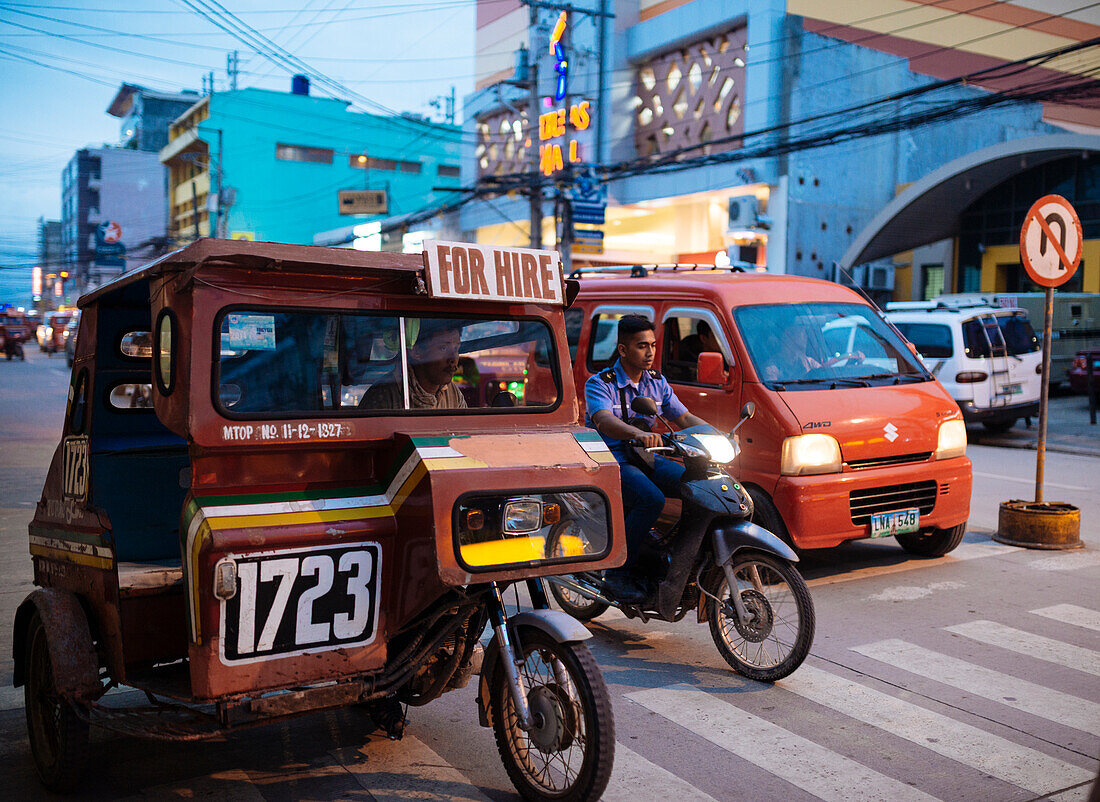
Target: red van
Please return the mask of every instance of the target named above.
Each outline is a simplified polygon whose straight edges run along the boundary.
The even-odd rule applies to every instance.
[[[961,412],[943,386],[926,370],[910,346],[861,295],[839,284],[811,278],[702,269],[647,269],[635,267],[583,273],[579,298],[564,314],[580,399],[584,381],[615,361],[617,321],[626,314],[642,314],[655,322],[658,345],[657,365],[689,410],[722,429],[732,429],[745,402],[755,402],[757,413],[737,434],[741,451],[734,469],[756,503],[755,521],[802,549],[831,547],[852,539],[894,536],[907,552],[936,557],[956,548],[964,535],[971,495],[971,463],[965,455],[966,434]]]

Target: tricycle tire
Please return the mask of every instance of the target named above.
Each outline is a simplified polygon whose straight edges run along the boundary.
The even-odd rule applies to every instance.
[[[895,535],[895,538],[905,551],[917,556],[928,557],[940,557],[955,549],[961,542],[965,534],[966,522],[948,529],[936,529],[931,534],[923,535],[916,533]]]
[[[490,690],[493,727],[499,754],[511,781],[525,800],[598,800],[606,787],[612,772],[615,742],[613,716],[608,693],[598,666],[587,647],[580,643],[560,643],[542,631],[526,627],[517,634],[517,643],[525,660],[519,667],[532,711],[543,724],[528,732],[520,728],[505,670],[493,670],[494,685]],[[564,688],[558,683],[563,677],[568,685]]]
[[[28,735],[36,770],[44,786],[52,792],[63,793],[74,791],[85,773],[89,754],[89,738],[88,725],[78,717],[71,704],[56,695],[48,642],[48,635],[39,614],[34,612],[28,625],[24,695]]]
[[[794,566],[781,559],[761,552],[741,550],[732,557],[732,567],[740,582],[742,575],[749,579],[754,568],[766,593],[749,586],[741,590],[743,601],[757,610],[763,618],[765,625],[742,632],[740,626],[714,598],[708,599],[708,620],[713,641],[725,661],[742,676],[759,681],[772,682],[790,675],[804,661],[812,645],[815,627],[815,612],[808,588],[803,578]],[[725,573],[719,567],[709,573],[708,592],[725,601],[729,595]],[[769,643],[775,646],[774,660],[767,650]],[[794,625],[787,619],[788,614],[795,616]],[[785,585],[789,592],[784,592],[779,585]]]
[[[577,620],[583,622],[591,621],[606,611],[610,607],[607,603],[597,600],[588,599],[563,588],[549,579],[550,592],[560,608]],[[580,601],[576,601],[579,597]]]

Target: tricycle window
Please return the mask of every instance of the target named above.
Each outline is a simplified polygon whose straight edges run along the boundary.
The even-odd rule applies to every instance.
[[[561,386],[553,337],[547,323],[537,319],[453,317],[436,317],[414,314],[389,315],[301,310],[234,309],[221,314],[217,376],[217,399],[222,412],[230,417],[309,416],[327,412],[341,415],[495,413],[552,409],[559,403]]]

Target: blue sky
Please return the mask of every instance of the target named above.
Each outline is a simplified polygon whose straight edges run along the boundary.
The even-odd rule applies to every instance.
[[[105,111],[122,81],[160,90],[201,89],[204,75],[214,70],[217,89],[227,88],[226,54],[239,50],[240,85],[288,91],[292,70],[273,64],[193,9],[218,9],[215,0],[28,0],[0,1],[0,302],[29,301],[30,269],[35,257],[37,220],[60,218],[60,172],[77,148],[118,142],[120,122]],[[222,0],[221,6],[318,71],[389,109],[439,115],[429,104],[433,97],[446,94],[455,85],[459,101],[474,85],[473,44],[476,0]],[[378,108],[358,102],[353,108],[378,112]]]

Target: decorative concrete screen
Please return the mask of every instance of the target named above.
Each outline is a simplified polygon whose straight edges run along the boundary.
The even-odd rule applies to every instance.
[[[479,178],[487,176],[502,175],[527,171],[533,168],[531,155],[528,144],[528,122],[526,113],[519,114],[506,109],[492,115],[479,119],[477,127],[478,141],[476,151]],[[536,136],[529,147],[538,147],[538,140]]]
[[[744,92],[746,27],[742,26],[722,34],[709,36],[655,57],[637,68],[635,87],[635,143],[639,155],[654,155],[743,133],[742,98]],[[739,143],[732,141],[715,144],[702,152],[719,152],[733,149]]]

